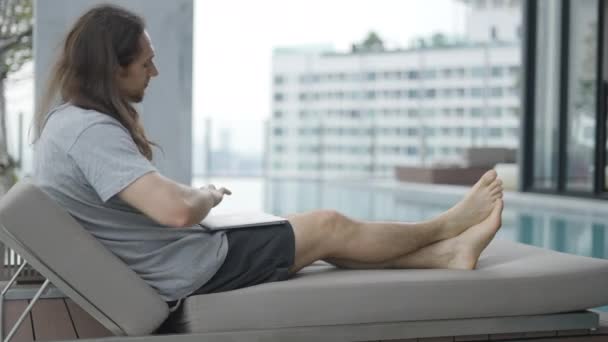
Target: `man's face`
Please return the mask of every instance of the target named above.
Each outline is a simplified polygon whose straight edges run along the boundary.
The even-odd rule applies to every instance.
[[[154,49],[148,34],[145,30],[139,40],[141,52],[131,64],[121,69],[118,76],[118,85],[122,94],[131,102],[139,103],[143,100],[145,89],[146,89],[151,78],[157,76],[159,73],[153,61],[154,55]]]

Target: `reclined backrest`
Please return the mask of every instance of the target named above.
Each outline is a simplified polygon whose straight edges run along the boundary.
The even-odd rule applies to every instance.
[[[30,181],[21,181],[15,185],[0,200],[0,240],[15,251],[53,284],[116,335],[145,335],[154,331],[168,316],[168,306],[154,290],[90,234],[67,212]]]

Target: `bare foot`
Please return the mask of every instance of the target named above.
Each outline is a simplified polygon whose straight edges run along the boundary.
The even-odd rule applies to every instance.
[[[480,255],[494,237],[501,225],[501,216],[503,208],[503,201],[498,199],[495,203],[490,215],[483,221],[471,227],[461,234],[454,238],[442,241],[443,242],[449,243],[450,248],[453,252],[450,259],[447,263],[447,268],[452,269],[456,269],[471,270],[475,268]]]
[[[468,228],[484,220],[489,215],[493,208],[496,201],[502,197],[502,180],[500,180],[494,170],[490,170],[485,173],[465,196],[461,201],[444,213],[440,215],[438,219],[442,222],[442,233],[439,239],[445,239],[454,237],[466,230]]]

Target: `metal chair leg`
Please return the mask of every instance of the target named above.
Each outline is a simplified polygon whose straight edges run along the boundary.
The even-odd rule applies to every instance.
[[[39,289],[34,297],[21,315],[18,320],[13,327],[9,332],[7,336],[4,340],[4,342],[8,342],[14,335],[21,324],[25,318],[29,313],[31,310],[33,306],[38,300],[46,288],[50,283],[49,279],[46,279],[45,281]]]
[[[24,260],[24,261],[21,265],[17,271],[12,277],[0,294],[0,340],[3,336],[3,324],[4,320],[3,311],[4,301],[4,297],[8,290],[13,284],[16,280],[19,274],[20,274],[27,264],[27,261]]]

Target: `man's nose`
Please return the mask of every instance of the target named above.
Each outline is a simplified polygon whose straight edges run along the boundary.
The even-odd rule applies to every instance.
[[[153,65],[153,67],[150,74],[152,78],[153,77],[158,76],[159,74],[158,67],[157,69],[156,65]]]

